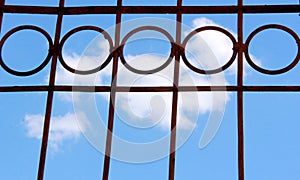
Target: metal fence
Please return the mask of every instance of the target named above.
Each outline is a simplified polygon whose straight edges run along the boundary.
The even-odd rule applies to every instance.
[[[170,56],[170,61],[174,60],[178,63],[175,63],[173,86],[165,87],[131,87],[130,92],[172,92],[172,106],[171,131],[176,128],[178,96],[178,92],[191,91],[225,91],[236,92],[237,96],[238,152],[238,176],[240,180],[244,180],[244,137],[243,116],[244,92],[300,92],[300,86],[245,86],[243,80],[243,56],[245,55],[247,61],[252,68],[264,74],[272,75],[285,73],[295,67],[300,58],[300,41],[298,35],[292,30],[285,26],[274,24],[267,25],[260,27],[251,33],[249,37],[245,40],[243,35],[243,17],[245,14],[290,13],[298,13],[300,10],[300,5],[244,5],[242,0],[238,0],[237,5],[227,6],[186,6],[182,5],[182,0],[177,0],[177,6],[126,6],[122,5],[122,0],[118,0],[116,6],[91,6],[69,7],[64,6],[64,0],[59,0],[59,7],[11,5],[6,5],[4,0],[2,0],[0,6],[1,13],[0,26],[1,27],[4,14],[32,14],[57,15],[55,27],[55,36],[51,37],[46,31],[38,27],[30,25],[19,26],[12,29],[2,37],[0,44],[0,65],[6,72],[16,76],[29,76],[37,73],[50,63],[51,67],[49,78],[49,84],[45,86],[4,86],[0,85],[0,92],[47,92],[47,101],[39,164],[37,179],[43,179],[46,161],[49,132],[49,126],[51,122],[51,115],[53,104],[53,97],[55,92],[69,92],[74,91],[74,87],[57,85],[55,82],[56,71],[58,62],[62,64],[65,69],[73,73],[86,74],[90,74],[99,71],[112,61],[113,65],[111,77],[115,79],[117,75],[119,59],[130,70],[136,73],[145,74],[155,73],[164,68],[166,64],[152,71],[140,71],[129,66],[122,55],[122,49],[124,45],[121,44],[120,33],[123,14],[174,14],[178,23],[176,27],[176,37],[170,37],[172,49]],[[186,14],[233,14],[237,15],[237,40],[229,32],[222,28],[210,27],[199,28],[192,32],[191,36],[203,30],[213,30],[221,32],[230,38],[233,42],[232,55],[231,59],[223,66],[214,70],[206,71],[193,66],[185,56],[184,42],[181,38],[181,28],[182,16]],[[115,15],[116,22],[115,36],[114,40],[110,39],[110,54],[104,64],[90,71],[77,71],[67,65],[62,57],[62,47],[67,38],[73,34],[85,30],[94,30],[100,32],[109,39],[109,35],[103,30],[97,27],[91,26],[78,27],[62,36],[61,31],[64,16],[68,16],[85,15],[86,14],[108,14]],[[252,38],[257,34],[267,29],[279,29],[287,32],[296,40],[298,47],[298,52],[296,58],[287,66],[281,69],[273,70],[264,69],[251,60],[248,50],[248,46]],[[32,70],[24,72],[17,71],[6,65],[2,58],[2,48],[7,38],[19,31],[27,29],[34,30],[44,35],[47,39],[49,43],[49,52],[46,58],[41,65]],[[188,86],[179,86],[178,81],[179,67],[179,63],[185,63],[192,70],[201,74],[213,74],[227,69],[236,59],[237,63],[237,85],[229,86],[198,86],[194,87]],[[95,86],[95,92],[110,92],[110,96],[108,122],[107,128],[113,133],[114,119],[114,104],[116,93],[130,88],[117,86],[116,82],[112,81],[110,86]],[[176,139],[176,130],[171,133],[170,143],[169,166],[169,180],[175,179]],[[107,133],[106,153],[103,165],[103,174],[102,179],[109,179],[110,164],[111,160],[110,156],[112,141],[111,133]],[[90,89],[84,86],[78,86],[75,90],[84,92]],[[157,30],[154,26],[144,27],[146,29]],[[182,57],[183,62],[180,62]]]

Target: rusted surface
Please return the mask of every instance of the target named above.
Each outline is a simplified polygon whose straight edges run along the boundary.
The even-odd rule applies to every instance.
[[[108,125],[107,126],[106,145],[104,163],[102,180],[107,180],[109,179],[110,161],[111,161],[110,157],[112,145],[112,137],[114,122],[114,117],[115,111],[114,107],[116,95],[117,79],[118,66],[118,62],[119,56],[120,56],[119,51],[113,51],[113,65],[112,72],[111,77],[112,75],[111,83],[111,87],[109,105]],[[116,19],[115,40],[115,47],[119,47],[120,43],[121,27],[121,22],[122,14],[120,11],[116,11]],[[118,0],[117,3],[118,8],[116,9],[120,9],[121,6],[122,8],[122,0]]]
[[[292,69],[298,64],[300,57],[300,40],[298,35],[292,30],[287,27],[276,24],[271,24],[262,26],[253,31],[246,39],[244,44],[243,29],[243,17],[245,13],[296,13],[300,12],[300,5],[255,5],[247,6],[243,5],[243,0],[238,0],[238,5],[228,6],[182,6],[182,1],[178,0],[176,6],[122,6],[122,0],[118,0],[117,6],[102,6],[64,7],[64,0],[60,0],[59,7],[26,6],[6,5],[4,0],[0,1],[0,24],[2,27],[2,22],[3,14],[7,13],[30,14],[40,14],[57,15],[55,35],[53,38],[44,30],[38,27],[30,25],[19,26],[12,29],[2,36],[0,43],[0,65],[6,72],[16,76],[30,76],[35,74],[42,70],[49,63],[51,63],[50,76],[48,85],[36,86],[2,86],[0,83],[0,93],[15,92],[48,92],[46,106],[45,121],[44,126],[37,179],[42,180],[44,175],[47,153],[47,148],[53,101],[53,96],[55,92],[110,92],[109,112],[108,118],[106,146],[106,153],[103,165],[102,179],[107,180],[109,179],[113,127],[114,123],[114,107],[116,92],[173,92],[172,105],[170,149],[168,179],[175,180],[176,150],[176,133],[178,97],[178,92],[193,91],[225,91],[237,92],[237,114],[238,124],[237,128],[238,136],[238,176],[239,180],[244,180],[244,126],[243,115],[244,92],[300,92],[300,86],[245,86],[243,80],[243,64],[247,61],[252,68],[262,73],[270,75],[286,73]],[[269,70],[258,66],[251,59],[248,50],[252,38],[261,31],[272,28],[278,29],[288,33],[294,38],[298,46],[298,52],[294,60],[287,66],[281,69],[275,70]],[[3,46],[8,37],[17,32],[26,29],[34,30],[42,34],[48,40],[49,52],[42,64],[33,70],[22,72],[16,71],[6,65],[1,55]],[[123,55],[123,48],[126,44],[126,40],[135,33],[145,30],[153,30],[165,35],[170,42],[171,46],[169,58],[161,67],[148,71],[143,71],[135,69],[126,63],[126,59]],[[91,30],[99,32],[108,40],[110,47],[110,54],[101,66],[85,71],[76,70],[69,66],[64,60],[62,56],[62,49],[65,42],[69,37],[78,32],[86,30]],[[190,38],[201,31],[219,31],[228,37],[232,42],[232,55],[225,65],[216,69],[208,70],[204,70],[193,66],[185,55],[185,47]],[[117,76],[119,60],[130,71],[140,74],[149,74],[157,72],[163,69],[173,60],[175,59],[173,86],[139,87],[133,87],[117,86]],[[179,64],[184,63],[193,71],[200,74],[212,74],[221,72],[230,67],[237,60],[237,85],[229,86],[180,86],[178,82],[179,80]],[[219,27],[210,26],[199,28],[191,32],[185,39],[181,39],[182,28],[181,23],[183,14],[237,14],[237,23],[238,35],[237,39],[228,31]],[[130,32],[122,39],[120,36],[122,14],[167,14],[175,14],[177,22],[176,29],[176,37],[172,37],[166,30],[154,26],[148,26],[138,27]],[[113,66],[111,75],[112,79],[110,86],[70,86],[56,85],[55,80],[57,61],[59,61],[65,69],[72,73],[83,74],[91,74],[101,70],[112,61]],[[109,34],[99,27],[89,26],[83,26],[74,28],[61,37],[61,27],[64,15],[75,16],[80,14],[112,14],[116,16],[116,22],[115,39],[113,41]],[[243,54],[246,58],[246,61],[243,60]],[[184,60],[180,63],[181,58]]]
[[[170,140],[169,169],[169,180],[174,180],[175,178],[175,172],[176,152],[176,135],[177,130],[176,126],[177,124],[178,94],[179,81],[180,57],[180,49],[177,45],[177,49],[176,50],[174,46],[172,49],[175,49],[175,63],[174,68],[173,85],[172,89],[173,91],[172,102],[171,123],[170,129],[171,135]],[[176,22],[177,20],[176,29],[176,44],[181,44],[181,35],[182,29],[181,25],[182,21],[182,11],[178,11],[176,15]],[[181,9],[182,5],[182,0],[178,0],[177,3],[177,7]]]
[[[237,6],[184,6],[180,7],[174,6],[122,6],[119,10],[117,6],[96,6],[74,7],[66,7],[62,8],[54,7],[30,6],[5,5],[2,10],[6,13],[14,13],[37,14],[58,14],[59,10],[65,15],[93,14],[116,14],[117,11],[123,14],[166,14],[164,13],[176,14],[179,10],[184,14],[236,14],[240,10],[244,13],[299,13],[300,9],[299,5],[268,5],[244,6],[240,8]]]
[[[19,26],[15,28],[14,28],[5,34],[4,38],[3,36],[0,42],[0,64],[4,70],[8,72],[11,74],[18,76],[29,76],[37,73],[43,69],[49,62],[53,54],[52,53],[53,45],[51,37],[46,31],[36,26],[28,25],[22,25],[24,26]],[[41,64],[37,67],[35,69],[23,72],[17,71],[12,69],[5,64],[2,57],[2,49],[5,42],[11,35],[22,30],[33,30],[38,32],[45,36],[48,42],[49,51],[46,57]]]
[[[273,92],[296,92],[300,91],[300,86],[244,86],[240,87],[236,86],[180,86],[177,88],[179,92],[200,91],[230,91],[234,92],[239,90],[250,92],[258,92],[262,91]],[[111,86],[78,86],[56,85],[54,86],[4,86],[0,87],[0,92],[41,92],[45,91],[45,92],[50,90],[64,92],[111,92]],[[153,87],[135,87],[123,86],[119,86],[115,88],[115,92],[173,92],[173,86]]]
[[[243,98],[243,89],[239,88],[243,86],[243,81],[244,77],[243,72],[244,74],[243,63],[243,50],[244,52],[243,45],[243,13],[242,9],[243,5],[243,0],[238,0],[238,6],[239,8],[237,21],[238,37],[238,53],[237,72],[238,76],[237,77],[237,86],[239,87],[237,90],[237,114],[238,120],[237,124],[238,138],[238,142],[237,140],[238,146],[238,176],[239,180],[244,180],[245,176],[244,175],[244,120],[243,107],[244,103]]]
[[[42,142],[40,153],[40,158],[38,171],[38,175],[37,179],[39,180],[43,180],[44,178],[45,166],[46,162],[47,150],[49,136],[50,124],[51,116],[52,112],[53,100],[54,93],[53,89],[49,89],[48,92],[46,108],[43,131]],[[55,84],[55,78],[56,74],[57,62],[58,53],[57,48],[59,45],[61,30],[63,15],[63,14],[59,12],[57,16],[56,27],[54,41],[54,49],[52,57],[51,67],[50,69],[49,86],[53,87]],[[59,5],[60,9],[64,7],[64,0],[60,0]]]

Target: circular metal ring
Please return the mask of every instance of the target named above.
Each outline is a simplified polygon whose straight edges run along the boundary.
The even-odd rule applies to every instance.
[[[296,66],[299,61],[300,57],[300,41],[298,35],[292,30],[284,26],[276,24],[268,24],[270,25],[265,25],[258,28],[251,33],[247,39],[245,45],[246,43],[245,55],[246,59],[250,66],[254,68],[256,70],[262,73],[267,74],[273,75],[277,74],[281,74],[286,72]],[[292,36],[296,41],[298,47],[298,51],[296,56],[294,60],[288,65],[287,66],[280,69],[273,70],[265,69],[255,64],[251,58],[249,54],[249,52],[248,48],[252,39],[256,35],[260,32],[268,29],[278,29],[286,32]]]
[[[44,30],[43,29],[36,26],[30,25],[23,25],[14,28],[7,32],[3,37],[0,42],[0,65],[9,73],[18,76],[29,76],[39,72],[41,70],[48,64],[51,58],[52,54],[51,50],[53,49],[53,43],[51,38],[49,34]],[[2,49],[5,42],[10,36],[19,31],[21,31],[22,30],[31,30],[36,31],[40,33],[45,36],[48,42],[49,46],[48,54],[47,55],[43,62],[37,67],[31,70],[27,71],[17,71],[12,69],[5,64],[3,60],[2,53]]]
[[[101,70],[107,66],[112,58],[112,56],[113,56],[111,52],[113,48],[113,42],[109,34],[104,30],[98,27],[92,26],[81,26],[73,29],[66,34],[65,35],[61,40],[59,47],[59,51],[58,53],[60,62],[64,68],[71,72],[76,74],[80,74],[84,75],[91,74],[95,73]],[[64,45],[64,44],[69,37],[76,33],[85,30],[90,30],[95,31],[101,33],[104,37],[109,43],[110,49],[110,53],[107,58],[102,64],[97,67],[93,69],[87,70],[78,70],[71,67],[64,61],[62,53],[62,49]]]
[[[141,26],[143,27],[139,27],[129,32],[123,39],[119,48],[120,52],[120,58],[123,65],[129,70],[135,73],[140,74],[152,74],[158,72],[168,66],[172,60],[174,56],[174,51],[175,45],[174,41],[172,37],[168,32],[161,28],[154,26]],[[168,59],[160,66],[156,68],[149,70],[140,70],[133,67],[128,64],[124,57],[124,56],[123,52],[126,41],[132,36],[136,33],[142,31],[146,31],[144,30],[149,30],[156,31],[166,36],[169,41],[171,44],[171,50]]]
[[[226,30],[222,28],[215,26],[204,26],[206,27],[201,27],[194,30],[184,39],[182,46],[184,50],[182,52],[182,58],[185,64],[192,70],[198,73],[203,74],[215,74],[225,70],[226,69],[233,63],[237,54],[237,50],[238,49],[234,48],[236,44],[236,40],[232,34]],[[189,62],[186,56],[185,52],[186,46],[188,42],[194,35],[203,31],[207,31],[208,30],[212,30],[220,32],[226,35],[231,40],[233,44],[233,49],[232,47],[233,53],[230,59],[227,63],[220,67],[215,69],[207,70],[201,69],[196,67]]]

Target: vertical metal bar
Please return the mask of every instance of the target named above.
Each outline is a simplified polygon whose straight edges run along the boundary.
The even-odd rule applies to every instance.
[[[299,8],[300,6],[300,0],[299,1]],[[300,12],[298,15],[300,16]]]
[[[112,143],[113,128],[114,120],[114,112],[115,112],[114,108],[116,92],[117,80],[118,62],[119,52],[115,50],[113,60],[112,78],[111,87],[110,97],[109,108],[108,125],[107,129],[106,142],[105,157],[104,162],[103,175],[102,179],[104,180],[108,180],[109,174],[110,163],[110,159]],[[117,4],[118,10],[116,14],[116,20],[115,41],[115,49],[119,47],[120,39],[121,21],[121,17],[122,15],[120,9],[122,5],[122,0],[118,0]]]
[[[46,108],[46,109],[43,132],[42,143],[40,153],[40,159],[39,164],[38,175],[37,179],[39,180],[43,180],[44,177],[45,165],[46,158],[49,133],[50,126],[50,122],[52,110],[53,98],[54,93],[54,89],[50,88],[49,88],[48,92]],[[63,16],[64,0],[60,0],[59,6],[60,10],[58,13],[56,24],[56,29],[55,34],[53,54],[50,72],[49,83],[49,87],[54,87],[55,83],[56,67],[57,63],[58,47],[60,38],[62,21]]]
[[[1,12],[0,17],[0,33],[2,29],[2,23],[4,11],[5,0],[1,0],[0,4],[1,8],[1,10],[0,14]]]
[[[173,90],[172,105],[171,126],[170,148],[169,163],[169,180],[174,180],[175,178],[175,166],[176,146],[176,134],[177,130],[176,128],[177,120],[178,100],[178,94],[179,74],[180,53],[180,48],[176,48],[175,55],[174,73],[173,82]],[[177,13],[176,22],[176,45],[180,45],[181,44],[182,16],[182,11],[178,11]],[[182,0],[178,0],[177,3],[177,7],[182,7]]]
[[[243,7],[243,0],[238,0],[238,10],[226,11],[229,6],[216,7],[212,7],[213,12],[209,13],[218,13],[222,12],[229,13],[237,13],[238,41],[238,53],[237,86],[235,90],[237,91],[237,127],[238,135],[237,139],[238,143],[238,180],[245,180],[244,145],[244,136],[243,93],[247,88],[243,86],[243,56],[245,49],[243,41],[243,11],[247,13],[262,12],[260,13],[281,12],[283,7],[265,7],[261,6],[251,7]],[[56,28],[54,40],[54,46],[50,72],[49,84],[44,91],[47,91],[47,97],[45,119],[43,129],[43,134],[40,152],[40,157],[37,178],[39,180],[43,180],[44,176],[47,153],[51,117],[54,93],[56,89],[55,83],[58,49],[61,32],[64,4],[65,0],[60,0],[59,5],[59,10],[57,14]],[[168,180],[175,180],[175,174],[176,144],[178,100],[178,94],[179,74],[181,49],[173,46],[175,55],[173,85],[170,89],[172,92],[172,104],[171,127]],[[108,180],[110,167],[110,159],[112,144],[112,140],[114,120],[114,107],[117,85],[117,76],[119,52],[115,50],[113,57],[112,79],[111,86],[109,106],[108,125],[108,129],[106,139],[106,144],[103,174],[102,179]],[[171,11],[172,14],[176,13],[176,18],[177,22],[176,27],[176,43],[177,45],[181,44],[182,18],[182,0],[177,0],[177,7],[178,11]],[[122,11],[125,13],[125,10],[121,10],[122,6],[122,0],[118,0],[117,7],[116,16],[115,49],[119,47],[120,39],[121,24]],[[4,9],[8,9],[4,12],[21,13],[23,6],[15,6],[13,11],[10,6],[5,6],[5,0],[0,0],[0,30],[1,32]],[[138,10],[144,13],[163,13],[165,12],[163,8],[150,7],[151,11],[142,6],[136,6],[128,9],[126,13],[134,13]],[[56,11],[52,11],[50,7],[36,7],[24,6],[26,10],[26,13],[32,12],[45,14],[44,9],[55,14],[56,14]],[[273,87],[277,91],[283,91],[286,89],[290,89],[293,91],[297,91],[291,86],[285,87]],[[267,86],[253,86],[253,92],[257,87],[257,91],[266,91]],[[16,91],[24,90],[25,87],[9,87],[7,92],[15,92],[14,88],[21,89]],[[74,15],[82,13],[82,8],[75,10],[69,15]],[[34,90],[34,87],[29,87],[27,90]],[[135,92],[142,92],[144,89],[141,89]],[[157,88],[157,91],[162,92],[160,88]],[[272,90],[272,86],[268,88]],[[155,88],[152,90],[156,92]],[[188,13],[191,11],[185,11]]]
[[[238,128],[238,174],[239,180],[244,180],[244,137],[243,116],[243,53],[244,49],[243,38],[243,9],[242,11],[243,5],[243,0],[238,0],[238,8],[239,6],[238,15],[238,43],[239,47],[238,54],[238,77],[237,75],[238,81],[238,90],[237,94],[238,98],[237,98]]]

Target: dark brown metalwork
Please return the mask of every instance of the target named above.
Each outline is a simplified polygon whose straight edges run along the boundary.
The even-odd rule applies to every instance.
[[[18,76],[29,76],[37,73],[45,67],[49,62],[52,56],[51,51],[53,49],[53,45],[51,37],[46,31],[38,27],[29,25],[25,25],[23,26],[19,26],[15,28],[14,28],[7,33],[5,35],[1,40],[0,43],[0,64],[5,70],[11,74]],[[49,46],[49,51],[46,58],[45,59],[42,63],[41,65],[32,70],[24,72],[21,72],[14,70],[7,66],[3,60],[2,55],[2,49],[5,42],[11,35],[19,31],[24,30],[28,30],[28,29],[36,31],[44,35],[46,38],[48,42]]]
[[[49,133],[51,116],[52,111],[53,99],[54,91],[51,89],[49,89],[48,92],[46,110],[44,124],[42,141],[39,164],[38,175],[37,179],[42,180],[44,177],[47,150]],[[62,23],[63,15],[61,11],[59,11],[57,16],[56,27],[54,42],[53,52],[52,59],[51,67],[50,71],[49,86],[54,86],[55,84],[55,79],[57,62],[57,58],[58,54],[57,50],[59,46],[60,37],[61,31],[61,27]],[[59,8],[63,8],[65,3],[64,0],[60,0],[59,4]]]
[[[237,126],[238,132],[238,176],[239,180],[244,180],[245,176],[244,175],[244,129],[243,124],[244,126],[243,111],[243,102],[244,104],[243,97],[243,89],[241,88],[243,85],[243,76],[244,78],[243,71],[244,73],[243,66],[243,54],[244,50],[243,37],[243,10],[242,12],[243,4],[243,0],[238,0],[238,8],[239,6],[238,15],[238,20],[237,24],[238,32],[238,54],[237,71],[238,77],[237,75],[237,80],[238,84],[237,85],[238,89],[237,94],[237,101],[238,107],[237,105],[238,128]]]
[[[124,6],[117,8],[117,6],[96,6],[74,7],[63,7],[63,15],[68,15],[91,14],[117,14],[117,12],[124,14],[163,14],[167,13],[171,14],[175,14],[180,11],[184,14],[236,14],[239,10],[245,13],[299,13],[300,9],[299,5],[258,5],[254,6],[241,6],[243,7],[235,6],[184,6],[180,7],[174,6]],[[27,6],[5,5],[2,10],[6,13],[13,13],[36,14],[56,14],[60,11],[58,7]]]
[[[143,27],[139,27],[131,31],[124,37],[122,41],[119,49],[120,51],[120,59],[124,66],[131,71],[138,74],[152,74],[160,71],[168,66],[171,62],[174,56],[174,49],[176,45],[175,46],[174,41],[172,37],[168,32],[161,28],[153,26],[141,26]],[[158,67],[154,69],[150,70],[140,70],[133,67],[128,64],[124,56],[123,51],[125,45],[128,39],[134,34],[145,30],[150,30],[159,32],[167,37],[167,38],[171,44],[171,49],[170,54],[168,58],[165,63]]]
[[[112,137],[114,121],[114,114],[115,112],[114,107],[116,94],[117,80],[118,65],[118,61],[119,55],[120,57],[119,51],[114,51],[113,60],[112,77],[111,84],[111,88],[109,106],[109,113],[107,129],[106,142],[105,156],[104,163],[103,174],[102,179],[104,180],[108,180],[109,176],[110,161],[110,157],[112,144]],[[115,41],[115,48],[120,46],[120,42],[121,24],[121,20],[122,14],[119,10],[122,6],[122,0],[118,0],[117,3],[117,7],[118,11],[116,13],[116,20]]]
[[[277,70],[270,70],[260,67],[254,63],[250,56],[248,51],[248,47],[246,48],[245,49],[245,56],[247,61],[253,68],[262,73],[269,74],[273,74],[273,75],[277,74],[281,74],[286,72],[290,70],[296,66],[299,61],[300,57],[300,40],[297,34],[292,30],[284,26],[275,24],[268,24],[270,25],[265,25],[258,28],[252,32],[249,36],[246,41],[246,45],[249,46],[252,39],[255,35],[264,30],[269,29],[279,29],[284,31],[290,34],[294,39],[297,44],[298,48],[298,51],[296,56],[292,62],[287,66]]]
[[[229,67],[231,66],[235,59],[237,54],[237,49],[235,48],[236,44],[236,41],[234,37],[231,33],[224,29],[219,27],[213,26],[204,26],[206,27],[201,27],[196,29],[193,31],[188,35],[187,36],[183,42],[183,48],[184,50],[188,42],[194,35],[203,31],[210,30],[212,30],[220,32],[226,35],[232,41],[233,45],[232,47],[233,51],[232,55],[227,63],[223,65],[223,66],[216,69],[210,70],[206,70],[200,69],[192,65],[187,58],[185,54],[185,51],[182,52],[182,58],[185,64],[192,70],[198,73],[203,74],[213,74],[218,73],[225,70]]]
[[[179,77],[179,71],[180,65],[179,67],[180,61],[180,48],[177,48],[175,54],[175,62],[174,69],[173,84],[172,91],[173,89],[172,104],[171,125],[171,130],[170,128],[171,133],[170,142],[169,169],[169,180],[174,180],[175,178],[175,173],[176,145],[176,135],[177,129],[176,131],[177,117],[178,97]],[[181,34],[182,26],[181,28],[182,18],[182,12],[178,11],[176,15],[176,22],[177,20],[176,29],[176,44],[180,44],[181,42]],[[182,0],[178,0],[177,3],[177,7],[182,7]]]
[[[104,37],[109,43],[110,48],[110,52],[112,52],[113,46],[113,42],[110,36],[107,32],[102,29],[98,27],[92,26],[82,26],[73,29],[66,34],[61,40],[59,48],[59,58],[60,62],[64,68],[73,73],[85,75],[88,74],[92,74],[97,72],[101,70],[107,66],[112,58],[112,54],[110,53],[106,60],[102,64],[95,68],[90,70],[80,70],[74,69],[67,64],[64,60],[62,53],[62,49],[64,44],[69,37],[78,32],[86,30],[90,30],[95,31],[101,33]]]
[[[238,180],[244,180],[245,176],[244,167],[244,124],[243,115],[244,92],[300,92],[300,86],[245,86],[243,80],[243,54],[252,68],[262,73],[270,75],[286,73],[292,69],[298,64],[300,57],[300,40],[298,35],[293,31],[287,27],[276,24],[271,24],[260,27],[252,32],[244,43],[243,32],[243,15],[255,13],[296,13],[300,12],[300,5],[255,5],[247,6],[243,5],[243,0],[238,0],[237,6],[182,6],[182,0],[177,0],[177,6],[122,6],[122,0],[118,0],[117,6],[98,6],[64,7],[64,0],[60,0],[59,7],[27,6],[13,5],[5,5],[5,0],[0,1],[0,30],[2,25],[3,13],[57,15],[55,35],[53,43],[50,35],[44,30],[38,27],[30,25],[19,26],[12,29],[2,36],[0,43],[0,65],[6,72],[16,76],[29,76],[37,73],[41,70],[51,61],[51,66],[48,86],[0,86],[0,92],[48,92],[45,117],[37,179],[42,180],[44,176],[47,152],[47,148],[53,101],[53,96],[55,92],[70,92],[74,91],[83,92],[110,92],[109,110],[106,141],[105,158],[103,164],[103,169],[102,180],[109,180],[111,146],[114,121],[114,107],[116,92],[173,92],[172,103],[171,130],[169,162],[169,180],[175,180],[176,138],[177,110],[178,102],[178,93],[186,91],[225,91],[237,92],[237,113],[238,121],[237,125],[238,137]],[[296,41],[298,48],[298,52],[294,60],[287,66],[281,69],[275,70],[271,70],[265,69],[259,66],[252,61],[248,51],[249,45],[253,37],[260,32],[271,28],[282,30],[290,34]],[[33,30],[38,32],[45,36],[48,41],[49,47],[49,52],[41,65],[30,71],[22,72],[14,70],[6,65],[2,58],[2,48],[8,37],[17,32],[26,29]],[[165,35],[170,42],[171,46],[169,57],[163,65],[155,69],[147,71],[139,70],[132,67],[127,63],[123,55],[123,50],[127,40],[135,33],[145,30],[150,30],[157,31]],[[110,53],[104,63],[90,70],[84,71],[74,69],[65,62],[62,55],[62,48],[67,39],[75,33],[85,30],[91,30],[101,33],[109,43],[110,49]],[[226,35],[233,42],[232,51],[232,56],[225,65],[216,69],[208,70],[199,69],[191,64],[185,54],[185,48],[188,42],[193,36],[202,31],[218,31]],[[141,74],[149,74],[157,72],[163,69],[175,58],[173,86],[153,87],[133,87],[117,86],[117,81],[118,63],[119,59],[126,68],[133,72]],[[179,70],[180,58],[192,70],[201,74],[213,74],[223,71],[232,65],[237,56],[237,85],[233,86],[179,86]],[[182,27],[181,23],[183,14],[237,14],[237,20],[238,36],[236,40],[232,34],[224,29],[217,27],[210,26],[199,28],[193,31],[182,41],[181,36]],[[175,14],[177,22],[176,27],[176,38],[173,38],[166,30],[153,26],[148,26],[138,27],[129,33],[121,40],[120,34],[121,30],[121,20],[122,14],[166,14],[164,13]],[[91,74],[99,71],[104,68],[112,61],[113,65],[111,77],[112,79],[110,86],[63,86],[55,84],[55,78],[58,58],[64,68],[72,73],[83,74]],[[114,42],[108,33],[99,27],[89,26],[83,26],[75,28],[67,33],[61,39],[61,27],[64,16],[82,15],[83,14],[112,14],[116,15],[116,25]]]

